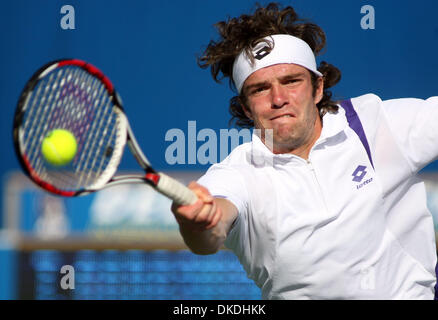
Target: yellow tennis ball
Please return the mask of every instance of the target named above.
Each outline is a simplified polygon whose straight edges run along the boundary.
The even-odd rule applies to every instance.
[[[49,163],[55,166],[62,166],[66,165],[72,161],[76,154],[77,150],[77,142],[75,137],[70,131],[63,129],[54,129],[47,134],[42,143],[41,149],[44,159]]]

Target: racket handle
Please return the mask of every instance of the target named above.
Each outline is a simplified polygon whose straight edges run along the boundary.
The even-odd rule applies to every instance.
[[[174,201],[179,205],[187,205],[192,204],[197,201],[197,197],[194,192],[178,181],[162,173],[159,173],[160,177],[156,189],[161,193]]]

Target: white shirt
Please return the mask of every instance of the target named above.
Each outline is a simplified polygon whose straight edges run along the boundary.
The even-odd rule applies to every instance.
[[[402,99],[383,101],[373,94],[351,99],[366,138],[364,142],[350,126],[344,109],[340,107],[337,114],[326,114],[323,119],[323,129],[320,137],[312,148],[308,160],[289,154],[274,155],[254,134],[252,142],[240,145],[222,162],[214,165],[199,180],[214,196],[228,198],[237,208],[239,213],[224,243],[236,254],[250,278],[261,288],[263,299],[433,299],[436,280],[435,267],[437,261],[434,229],[432,217],[426,206],[425,186],[416,176],[416,172],[438,157],[438,98],[421,99]],[[367,154],[365,143],[370,150]]]

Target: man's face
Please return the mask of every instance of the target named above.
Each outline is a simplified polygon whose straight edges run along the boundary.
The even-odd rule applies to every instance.
[[[264,129],[273,129],[273,153],[293,153],[300,154],[304,149],[308,151],[319,136],[321,131],[321,123],[316,105],[322,98],[323,88],[322,78],[318,78],[318,86],[314,95],[309,71],[303,67],[293,64],[278,64],[258,70],[249,76],[243,87],[243,92],[246,97],[246,102],[244,109],[246,114],[254,123],[256,129],[261,129],[263,138]]]

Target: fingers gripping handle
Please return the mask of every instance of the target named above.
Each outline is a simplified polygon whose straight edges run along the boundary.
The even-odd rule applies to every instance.
[[[157,185],[157,190],[161,193],[173,200],[180,205],[187,205],[192,204],[197,201],[197,197],[194,192],[178,181],[162,173],[159,173],[160,178]]]

